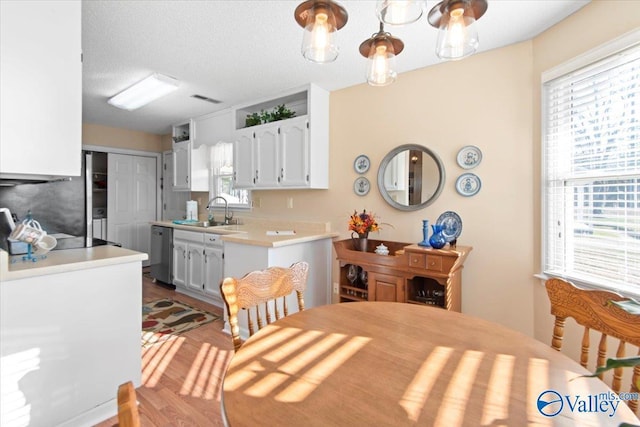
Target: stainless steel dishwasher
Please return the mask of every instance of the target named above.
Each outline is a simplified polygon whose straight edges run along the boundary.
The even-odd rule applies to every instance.
[[[153,225],[151,232],[150,271],[151,277],[158,281],[168,284],[172,284],[172,251],[173,229],[170,227],[165,227]]]

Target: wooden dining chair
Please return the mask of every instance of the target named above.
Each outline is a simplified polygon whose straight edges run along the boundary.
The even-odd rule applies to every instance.
[[[119,386],[117,394],[118,412],[118,423],[119,427],[141,427],[139,411],[137,404],[136,392],[132,382],[129,381]]]
[[[566,317],[571,317],[580,325],[584,327],[581,348],[580,365],[592,371],[596,370],[587,368],[590,344],[589,333],[591,329],[600,332],[600,340],[598,346],[596,367],[604,366],[606,362],[607,346],[607,335],[620,341],[616,353],[616,358],[625,357],[625,343],[640,347],[640,315],[632,314],[611,302],[629,299],[618,294],[602,290],[590,290],[580,289],[571,283],[561,279],[552,278],[546,281],[546,288],[551,304],[551,314],[555,316],[555,321],[551,347],[557,350],[561,351]],[[615,368],[614,372],[611,387],[615,393],[620,393],[623,368]],[[633,369],[630,392],[638,393],[637,385],[640,378],[640,366]],[[626,400],[632,411],[637,412],[638,400]],[[598,377],[602,379],[602,373]]]
[[[273,267],[263,270],[251,272],[239,279],[231,277],[225,278],[220,285],[221,293],[226,304],[234,349],[236,352],[242,345],[239,333],[238,314],[240,309],[244,309],[247,313],[249,336],[253,334],[262,327],[288,315],[286,297],[295,291],[297,296],[298,310],[303,312],[304,308],[303,293],[306,287],[308,272],[308,262],[298,262],[288,267]]]

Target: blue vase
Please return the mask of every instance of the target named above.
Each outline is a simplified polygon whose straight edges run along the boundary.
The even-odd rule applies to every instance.
[[[430,247],[431,246],[429,242],[428,231],[429,233],[428,224],[428,220],[423,220],[423,240],[417,244],[420,246]]]
[[[439,249],[445,246],[447,242],[445,237],[442,232],[444,227],[441,225],[432,225],[433,233],[429,240],[430,245],[435,249]]]

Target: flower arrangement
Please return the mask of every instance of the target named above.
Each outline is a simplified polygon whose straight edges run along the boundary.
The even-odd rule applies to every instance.
[[[378,231],[380,228],[374,214],[366,212],[366,208],[362,213],[358,213],[354,210],[353,216],[351,215],[348,228],[350,231],[354,231],[359,235],[363,237],[367,235],[370,231]]]

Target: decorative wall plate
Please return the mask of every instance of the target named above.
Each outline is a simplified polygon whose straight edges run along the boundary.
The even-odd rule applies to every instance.
[[[456,191],[463,196],[467,197],[472,196],[478,193],[481,188],[481,181],[479,177],[472,173],[465,173],[460,175],[456,181]]]
[[[368,179],[364,177],[358,177],[354,182],[354,192],[358,195],[363,196],[367,194],[370,190],[370,183]]]
[[[362,154],[357,157],[354,162],[354,168],[357,173],[362,174],[366,173],[369,170],[370,166],[370,160],[367,155]]]
[[[463,147],[458,153],[457,156],[457,162],[460,167],[464,169],[470,169],[474,168],[479,165],[482,160],[482,152],[478,147],[471,145]]]
[[[456,213],[452,211],[446,211],[437,218],[436,225],[442,225],[442,233],[448,243],[456,239],[460,236],[462,228],[462,222],[460,216]]]

